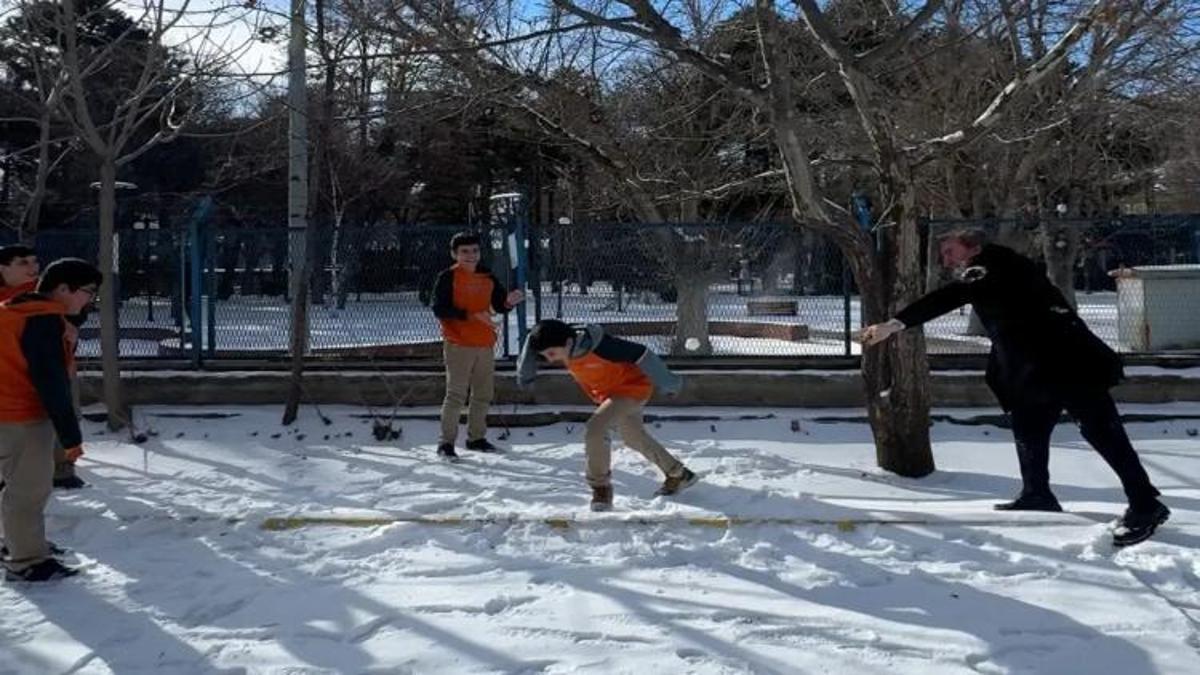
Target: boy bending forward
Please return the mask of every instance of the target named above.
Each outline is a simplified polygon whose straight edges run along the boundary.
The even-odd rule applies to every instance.
[[[658,467],[667,478],[655,494],[661,496],[673,495],[696,482],[698,478],[646,431],[643,421],[643,407],[651,397],[656,387],[669,395],[678,394],[682,385],[682,378],[670,372],[656,354],[642,345],[605,334],[601,325],[572,326],[558,320],[546,320],[538,323],[528,335],[518,362],[519,384],[524,388],[532,384],[536,376],[538,354],[549,362],[564,365],[587,395],[600,405],[586,423],[586,478],[593,491],[591,506],[592,511],[606,511],[612,508],[610,429],[616,427],[625,443]]]

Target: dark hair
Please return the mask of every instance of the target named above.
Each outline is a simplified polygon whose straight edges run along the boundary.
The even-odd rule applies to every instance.
[[[984,230],[976,228],[958,228],[945,233],[937,237],[939,243],[950,240],[956,241],[968,247],[975,247],[982,246],[987,242],[988,238],[987,234]]]
[[[541,352],[549,348],[564,347],[575,335],[575,331],[570,325],[558,320],[549,319],[538,322],[529,333],[529,342],[533,352]]]
[[[38,293],[49,293],[64,283],[72,292],[91,284],[99,287],[103,280],[103,275],[97,267],[83,260],[75,258],[64,258],[55,261],[48,266],[42,274],[37,287]]]
[[[450,245],[451,251],[455,251],[461,246],[481,245],[481,238],[477,233],[469,232],[458,232],[451,238]]]
[[[26,245],[16,244],[0,247],[0,265],[6,266],[11,265],[15,258],[32,256],[36,255],[35,249]]]

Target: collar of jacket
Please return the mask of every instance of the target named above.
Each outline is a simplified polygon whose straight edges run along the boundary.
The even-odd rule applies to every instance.
[[[592,351],[604,336],[604,330],[602,326],[595,324],[588,324],[576,327],[574,342],[571,349],[570,358],[574,359],[583,357]]]

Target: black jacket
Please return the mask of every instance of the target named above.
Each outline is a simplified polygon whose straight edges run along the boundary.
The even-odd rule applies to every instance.
[[[895,318],[909,327],[917,326],[966,304],[971,303],[992,342],[987,371],[987,382],[1006,410],[1021,405],[1059,401],[1071,392],[1110,388],[1124,378],[1120,356],[1089,330],[1061,293],[1034,262],[1010,249],[988,244],[971,262],[962,278],[928,294],[897,314]]]
[[[434,283],[431,307],[435,316],[439,319],[464,320],[468,318],[466,311],[455,306],[453,302],[454,294],[454,288],[453,281],[455,268],[452,266],[439,273]],[[491,295],[491,306],[498,313],[508,313],[512,308],[507,306],[506,301],[508,292],[498,278],[481,264],[476,269],[477,273],[488,275],[493,283]]]

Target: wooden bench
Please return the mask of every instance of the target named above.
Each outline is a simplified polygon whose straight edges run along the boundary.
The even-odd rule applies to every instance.
[[[749,300],[747,303],[747,312],[749,316],[796,316],[798,313],[798,303],[793,300]]]

